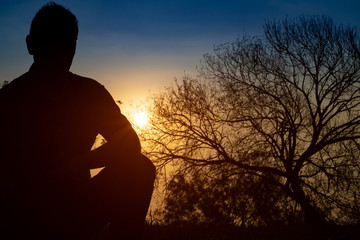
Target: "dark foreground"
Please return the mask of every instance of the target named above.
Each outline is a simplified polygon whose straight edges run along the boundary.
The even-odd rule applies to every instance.
[[[217,225],[212,226],[188,224],[173,224],[165,226],[154,225],[145,227],[144,240],[213,240],[266,240],[268,239],[285,240],[355,240],[360,239],[360,225],[334,226],[328,226],[321,229],[317,229],[302,225],[290,226],[279,225],[270,227],[242,228],[231,226],[221,226]]]

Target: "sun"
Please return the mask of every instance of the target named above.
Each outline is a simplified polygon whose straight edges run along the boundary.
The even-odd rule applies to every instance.
[[[144,112],[137,112],[134,116],[134,121],[135,125],[141,128],[142,128],[146,125],[148,121],[148,117],[146,113]]]

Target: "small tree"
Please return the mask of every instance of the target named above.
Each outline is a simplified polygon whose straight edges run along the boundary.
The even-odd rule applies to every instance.
[[[279,21],[268,21],[264,27],[264,36],[251,38],[246,36],[230,44],[221,45],[215,48],[215,54],[205,54],[199,77],[195,79],[186,76],[166,92],[152,97],[151,120],[152,128],[142,136],[150,147],[146,151],[157,160],[160,167],[172,162],[181,170],[211,166],[211,176],[255,176],[262,179],[262,183],[276,188],[295,203],[300,205],[306,219],[312,223],[323,223],[328,220],[353,222],[360,220],[358,201],[359,188],[360,124],[360,41],[357,29],[334,24],[330,18],[324,17],[302,17],[295,19],[283,19]]]
[[[201,223],[217,225],[258,226],[292,222],[296,221],[297,209],[290,209],[286,203],[288,199],[274,187],[261,181],[264,179],[254,176],[234,176],[230,178],[227,175],[214,177],[210,177],[203,170],[199,171],[194,171],[190,174],[183,175],[181,172],[177,172],[166,185],[165,208],[163,212],[165,222],[170,223],[174,222]]]

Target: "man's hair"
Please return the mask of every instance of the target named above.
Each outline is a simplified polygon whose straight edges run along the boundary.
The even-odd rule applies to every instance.
[[[30,29],[30,37],[34,40],[39,44],[48,44],[51,42],[53,43],[63,39],[77,39],[78,31],[78,22],[76,16],[67,9],[62,6],[57,4],[53,2],[49,2],[39,9],[32,21]]]

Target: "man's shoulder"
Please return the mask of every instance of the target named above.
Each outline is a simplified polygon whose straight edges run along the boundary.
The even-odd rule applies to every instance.
[[[71,82],[75,84],[85,85],[91,87],[102,87],[104,86],[97,81],[95,79],[83,76],[70,72],[69,71],[70,77],[71,79],[75,81]]]
[[[113,100],[110,94],[104,86],[100,83],[94,79],[92,78],[82,76],[69,72],[70,74],[70,80],[69,82],[70,86],[73,90],[73,91],[77,92],[87,98],[92,98],[97,101],[111,101],[109,100],[114,101]]]
[[[69,83],[76,89],[80,89],[83,91],[90,91],[95,93],[98,94],[106,92],[107,94],[107,91],[103,85],[96,80],[92,78],[86,77],[76,74],[69,72],[70,76],[70,80]]]
[[[29,74],[27,72],[16,78],[11,81],[7,81],[7,84],[3,85],[0,89],[0,95],[12,94],[12,91],[15,90],[18,92],[19,90],[16,89],[26,89],[26,85],[25,87],[18,87],[20,86],[24,84],[26,84],[25,85],[29,83],[27,80]]]

